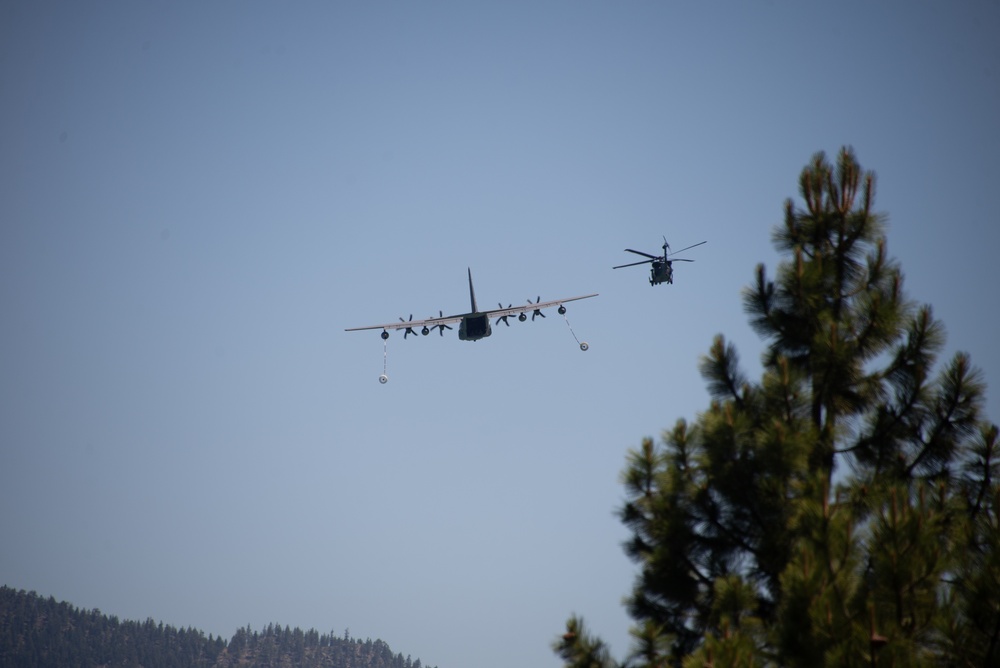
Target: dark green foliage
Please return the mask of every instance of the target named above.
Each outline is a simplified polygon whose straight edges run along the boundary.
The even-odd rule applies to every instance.
[[[803,171],[799,184],[805,209],[786,202],[784,223],[774,233],[775,246],[787,256],[771,281],[761,265],[744,295],[744,308],[766,345],[760,382],[752,382],[741,372],[736,350],[719,335],[699,365],[712,401],[692,425],[680,419],[659,445],[649,438],[630,454],[622,477],[627,497],[619,515],[633,535],[624,548],[640,569],[626,606],[637,623],[628,666],[822,666],[985,666],[1000,665],[1000,451],[997,428],[980,415],[986,385],[966,354],[957,353],[934,375],[945,333],[928,306],[918,306],[904,297],[901,270],[887,255],[883,218],[873,211],[875,175],[862,172],[849,148],[842,150],[834,167],[819,153]],[[579,631],[556,645],[567,666],[615,666],[597,638]]]
[[[0,666],[16,666],[26,668],[61,668],[107,666],[154,668],[193,667],[218,668],[421,668],[421,662],[391,651],[386,642],[340,637],[271,624],[259,633],[247,627],[238,630],[229,643],[192,629],[178,629],[149,619],[144,622],[124,621],[103,614],[98,610],[84,611],[63,602],[3,586],[0,590]]]
[[[567,623],[566,631],[554,645],[554,649],[564,661],[567,668],[602,668],[609,664],[610,659],[606,647],[602,641],[591,636],[586,630],[582,619],[573,615]]]
[[[104,615],[98,610],[80,610],[66,603],[2,586],[0,590],[0,666],[143,666],[148,668],[182,666],[212,666],[225,647],[225,642],[220,638],[206,638],[201,632],[190,629],[179,629],[148,619],[144,622],[130,621],[120,622],[117,617]]]

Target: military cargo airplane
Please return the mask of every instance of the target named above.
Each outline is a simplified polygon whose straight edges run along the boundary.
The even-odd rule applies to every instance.
[[[542,302],[538,296],[535,302],[528,299],[528,305],[503,307],[500,303],[499,308],[483,311],[478,310],[471,274],[469,267],[468,274],[471,308],[469,313],[445,316],[439,310],[439,316],[418,320],[400,318],[398,322],[346,329],[345,331],[375,330],[382,329],[381,338],[386,341],[389,337],[389,330],[404,330],[404,339],[411,334],[416,335],[418,327],[421,334],[425,336],[436,328],[442,337],[445,329],[452,329],[451,324],[459,323],[458,339],[465,341],[476,341],[492,335],[490,319],[496,318],[495,324],[503,323],[509,327],[508,317],[516,316],[520,322],[526,321],[530,311],[532,319],[545,316],[541,309],[557,306],[560,314],[565,316],[566,310],[564,303],[598,296],[596,293]],[[589,347],[587,343],[578,341],[580,349],[586,351]],[[380,382],[385,383],[388,379],[384,372],[380,377]]]

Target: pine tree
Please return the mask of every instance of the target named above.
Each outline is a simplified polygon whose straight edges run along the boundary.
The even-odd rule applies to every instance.
[[[772,281],[760,264],[753,283],[744,290],[744,308],[765,345],[762,380],[753,383],[742,373],[736,349],[718,335],[699,365],[712,399],[692,425],[680,418],[659,445],[648,439],[629,455],[622,477],[627,497],[619,516],[633,534],[624,549],[640,568],[626,606],[637,623],[628,666],[897,665],[1000,665],[1000,452],[996,428],[981,417],[985,384],[966,354],[957,353],[934,375],[945,332],[928,306],[919,306],[904,296],[902,269],[888,257],[883,216],[874,212],[875,176],[861,170],[851,149],[844,148],[833,167],[820,152],[803,171],[798,184],[804,209],[789,201],[772,241],[785,257]],[[613,666],[602,642],[585,631],[574,616],[555,648],[568,666]]]

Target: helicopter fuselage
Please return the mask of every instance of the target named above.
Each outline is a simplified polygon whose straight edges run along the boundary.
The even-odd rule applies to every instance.
[[[663,260],[654,260],[651,264],[650,285],[656,285],[662,283],[672,284],[672,262]]]
[[[613,269],[635,266],[649,263],[651,265],[649,283],[653,286],[663,283],[672,284],[672,265],[673,261],[692,262],[694,260],[672,257],[677,254],[708,242],[706,240],[672,253],[665,237],[662,248],[664,254],[659,256],[628,248],[624,251],[648,258],[640,261],[614,266]]]

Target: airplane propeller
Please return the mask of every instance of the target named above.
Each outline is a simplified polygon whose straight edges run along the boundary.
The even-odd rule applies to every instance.
[[[545,318],[545,314],[539,309],[534,309],[531,318],[533,322],[537,315],[538,316]],[[537,296],[535,302],[531,302],[530,298],[527,300],[529,304],[536,304],[540,303],[540,296]]]
[[[416,336],[416,332],[411,327],[407,327],[404,332],[404,340],[408,335],[412,334]],[[405,323],[411,321],[413,316],[410,313],[409,320],[406,320],[401,317],[399,319],[400,321]]]
[[[443,337],[444,328],[450,330],[453,328],[450,326],[445,324],[441,324],[433,327],[439,330],[439,335]],[[439,317],[443,317],[443,311],[439,310]]]
[[[509,323],[508,321],[509,315],[505,315],[497,318],[496,323],[494,324],[498,325],[501,321],[509,327]],[[498,302],[498,306],[502,309],[504,308],[501,303]],[[511,308],[510,303],[507,308]]]

